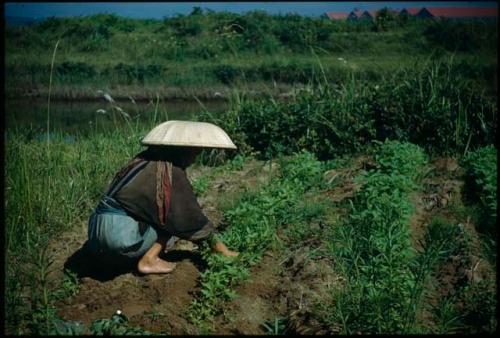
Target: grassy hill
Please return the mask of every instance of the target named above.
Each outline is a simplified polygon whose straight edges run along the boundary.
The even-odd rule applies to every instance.
[[[73,18],[50,18],[30,26],[6,27],[6,83],[8,96],[45,95],[48,87],[52,56],[56,42],[60,41],[56,52],[53,93],[55,97],[93,97],[97,89],[109,89],[118,97],[132,95],[149,98],[156,91],[161,97],[197,95],[210,98],[216,91],[223,92],[234,87],[257,92],[286,92],[295,84],[304,84],[320,73],[333,83],[342,83],[353,74],[358,78],[370,81],[378,81],[400,69],[426,67],[428,60],[453,59],[458,71],[463,72],[490,93],[496,93],[497,26],[490,22],[466,22],[413,20],[405,21],[392,16],[374,23],[333,21],[327,18],[309,18],[296,15],[269,15],[264,12],[254,11],[242,15],[225,12],[204,12],[195,9],[191,15],[156,20],[148,19],[132,19],[106,14]]]

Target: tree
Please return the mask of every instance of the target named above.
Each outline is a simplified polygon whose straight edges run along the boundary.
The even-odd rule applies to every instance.
[[[390,23],[395,21],[395,17],[393,13],[386,7],[384,7],[376,13],[376,25],[377,31],[382,30],[382,31],[386,31]]]
[[[203,15],[203,11],[201,7],[195,6],[190,14],[190,16],[194,16]]]

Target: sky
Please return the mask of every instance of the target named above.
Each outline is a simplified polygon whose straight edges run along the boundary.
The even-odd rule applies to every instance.
[[[40,19],[53,16],[58,17],[91,15],[101,13],[115,14],[133,18],[145,18],[160,19],[178,14],[189,14],[195,6],[203,8],[209,8],[215,11],[225,11],[242,13],[253,10],[264,10],[272,14],[298,13],[304,15],[318,16],[326,12],[350,12],[353,8],[366,9],[374,9],[386,7],[397,9],[412,7],[465,6],[493,7],[497,6],[497,2],[469,1],[457,1],[451,2],[435,1],[413,2],[406,2],[141,2],[87,2],[33,3],[11,2],[5,3],[5,16],[23,17]]]

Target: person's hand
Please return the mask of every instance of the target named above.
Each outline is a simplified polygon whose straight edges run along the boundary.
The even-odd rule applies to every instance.
[[[221,252],[224,256],[229,257],[235,257],[239,255],[239,253],[235,251],[232,251],[227,249],[226,251],[222,252]]]
[[[228,249],[225,244],[220,241],[217,241],[214,246],[213,249],[214,251],[222,254],[227,257],[233,257],[238,256],[239,253]]]

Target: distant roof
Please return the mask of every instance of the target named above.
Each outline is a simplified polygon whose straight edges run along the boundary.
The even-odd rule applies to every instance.
[[[369,13],[367,14],[369,14],[373,17],[376,17],[376,15],[379,10],[369,10],[365,11]]]
[[[356,10],[351,12],[352,13],[354,13],[357,17],[361,17],[361,15],[366,11],[362,10]]]
[[[327,16],[331,19],[346,19],[348,17],[349,13],[347,12],[326,12]]]
[[[459,18],[476,17],[498,17],[498,8],[491,8],[469,7],[427,7],[426,9],[433,15],[437,17]]]
[[[423,8],[407,8],[406,11],[411,15],[415,15]]]
[[[414,16],[419,15],[420,11],[427,10],[431,16],[437,17],[456,18],[494,18],[498,17],[498,8],[472,7],[420,7],[418,8],[410,8],[402,9],[401,11],[406,10],[408,14]],[[355,16],[355,18],[362,18],[363,15],[367,15],[375,18],[377,13],[380,9],[376,10],[354,10],[348,13],[346,12],[326,12],[327,16],[331,19],[345,19],[350,17],[348,16]],[[400,11],[399,10],[389,9],[390,12],[397,15]]]

